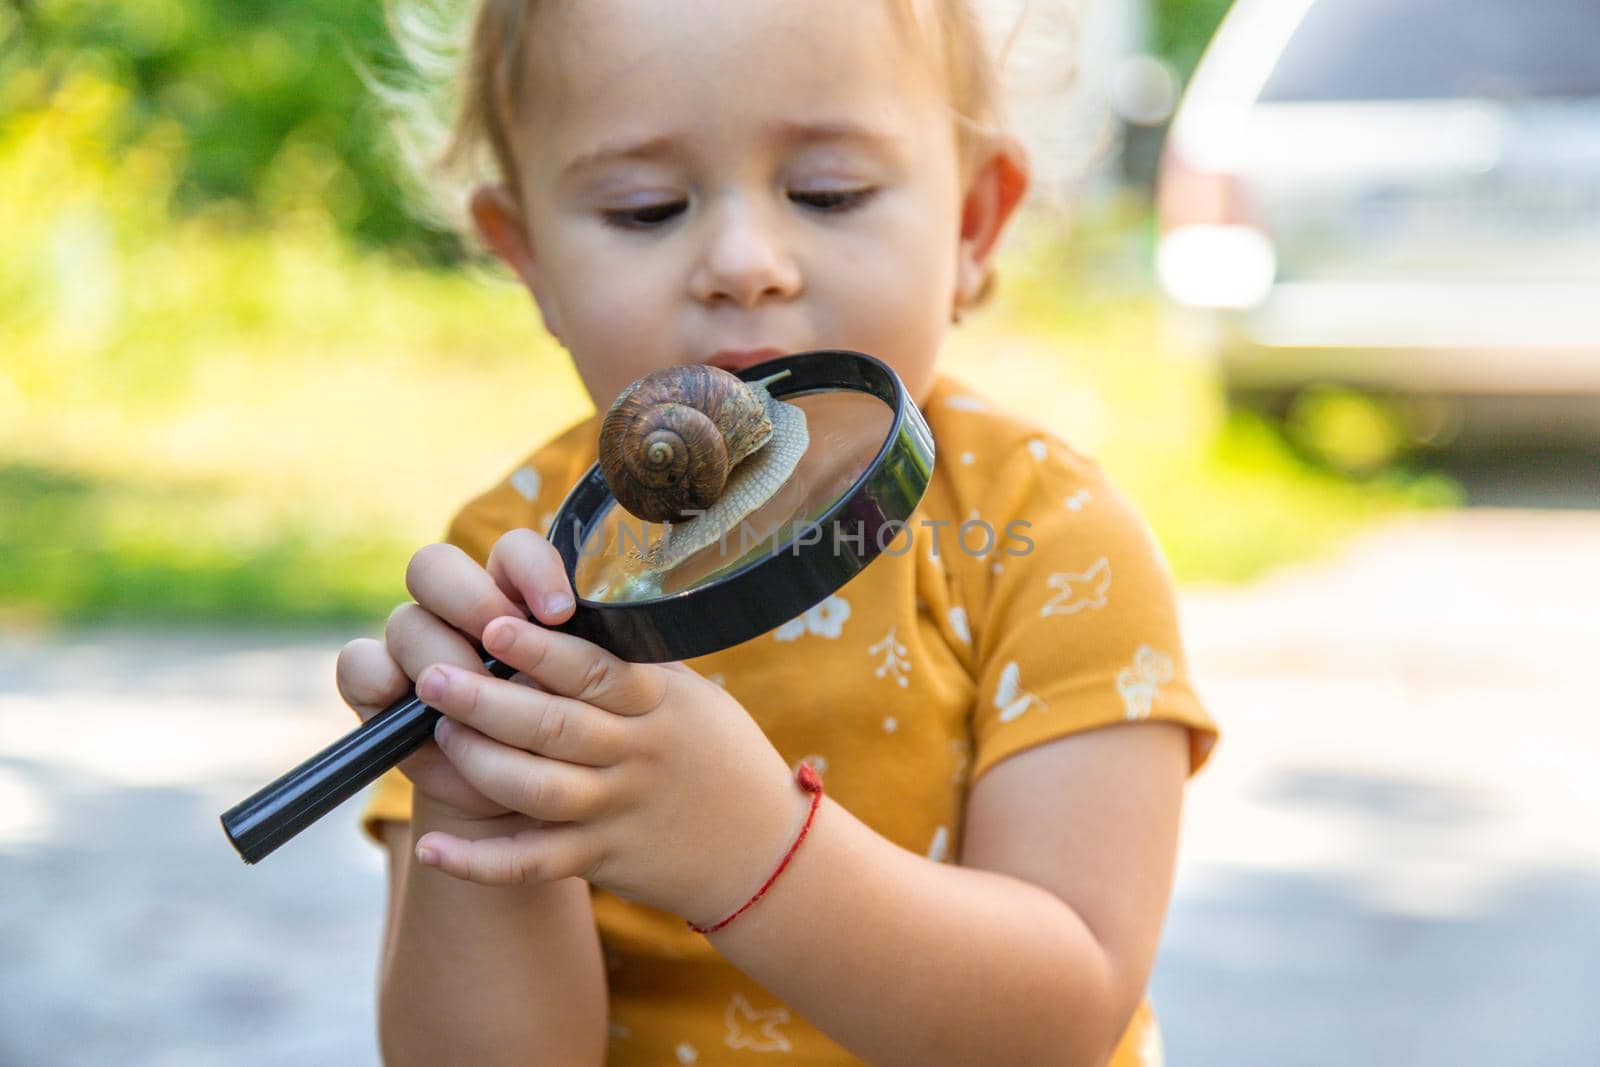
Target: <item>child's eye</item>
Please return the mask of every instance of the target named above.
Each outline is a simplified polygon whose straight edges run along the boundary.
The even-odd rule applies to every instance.
[[[822,211],[842,212],[861,205],[876,191],[872,187],[851,189],[793,190],[788,195],[792,201]]]
[[[646,229],[661,225],[682,212],[687,206],[686,201],[677,200],[630,208],[604,211],[604,218],[609,225],[630,229]]]

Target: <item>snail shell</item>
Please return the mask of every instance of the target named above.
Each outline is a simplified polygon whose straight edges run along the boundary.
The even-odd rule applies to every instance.
[[[761,397],[736,376],[722,369],[703,365],[683,365],[659,370],[632,383],[615,401],[602,421],[598,457],[604,479],[618,503],[633,515],[650,522],[671,522],[684,516],[685,512],[708,509],[721,495],[732,467],[765,445],[773,430]]]

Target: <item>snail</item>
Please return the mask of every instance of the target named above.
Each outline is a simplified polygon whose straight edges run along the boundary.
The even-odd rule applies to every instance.
[[[703,365],[680,365],[654,372],[627,386],[602,419],[598,456],[602,474],[616,502],[639,519],[669,524],[663,536],[651,546],[644,562],[654,572],[666,571],[722,537],[773,496],[794,472],[810,441],[803,410],[772,397],[765,386],[789,371],[749,383],[722,369]]]
[[[673,522],[694,511],[704,511],[720,497],[732,468],[765,445],[772,435],[772,423],[766,412],[766,390],[753,388],[729,372],[706,364],[669,367],[636,380],[617,397],[602,422],[598,457],[603,475],[617,502],[632,514],[649,522]]]

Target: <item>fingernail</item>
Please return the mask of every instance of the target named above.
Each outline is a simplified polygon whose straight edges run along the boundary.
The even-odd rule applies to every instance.
[[[446,741],[454,726],[449,719],[445,717],[441,717],[437,723],[434,731],[436,741],[441,742]]]
[[[497,653],[505,651],[512,645],[514,637],[514,624],[507,621],[500,621],[491,625],[484,633],[484,644],[486,649]]]
[[[566,591],[545,595],[543,602],[546,615],[557,615],[565,612],[573,603],[572,597]]]
[[[431,866],[436,862],[437,856],[436,852],[432,849],[427,847],[419,847],[417,853],[418,859],[423,863]]]
[[[436,700],[444,695],[448,687],[448,676],[442,668],[435,666],[425,670],[418,680],[417,687],[418,694],[423,700],[428,701]]]

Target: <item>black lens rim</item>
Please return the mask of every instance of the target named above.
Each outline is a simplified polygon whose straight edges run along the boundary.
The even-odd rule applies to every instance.
[[[750,382],[786,371],[790,374],[767,385],[774,398],[831,389],[866,392],[887,403],[894,415],[888,436],[867,468],[845,494],[816,521],[822,536],[808,545],[793,539],[714,581],[668,596],[637,602],[600,602],[577,597],[573,617],[559,627],[633,662],[662,662],[700,657],[757,638],[824,601],[874,560],[899,534],[883,541],[881,534],[890,524],[908,524],[932,477],[936,452],[931,431],[894,370],[868,354],[846,350],[819,350],[785,356],[746,368],[738,376]],[[549,534],[574,585],[581,537],[612,499],[597,463],[564,499]],[[860,526],[862,536],[834,537],[843,519]]]

